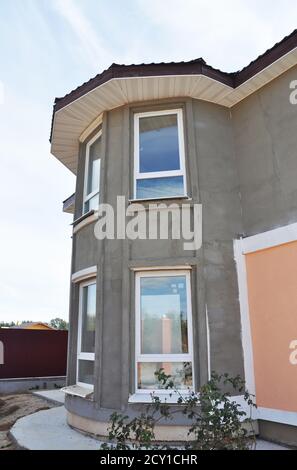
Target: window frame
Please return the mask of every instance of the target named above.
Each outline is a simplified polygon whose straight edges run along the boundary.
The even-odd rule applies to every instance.
[[[87,353],[81,351],[82,335],[82,326],[83,304],[83,289],[88,286],[95,284],[97,287],[97,282],[95,276],[79,283],[79,308],[78,317],[77,350],[77,357],[76,364],[77,362],[76,373],[76,384],[84,388],[89,388],[87,389],[94,390],[94,385],[79,381],[79,360],[84,360],[91,361],[95,364],[95,353]],[[96,302],[97,304],[97,297]]]
[[[177,109],[170,109],[136,113],[134,115],[134,185],[133,189],[134,199],[145,200],[145,199],[150,200],[167,199],[187,197],[187,183],[185,161],[185,149],[184,126],[183,111],[182,107]],[[178,143],[180,168],[179,170],[173,170],[150,172],[140,172],[139,167],[140,160],[139,149],[139,120],[143,117],[148,117],[166,115],[171,115],[175,114],[177,117]],[[141,179],[147,179],[160,178],[173,177],[176,176],[183,176],[183,187],[184,191],[182,195],[172,196],[166,196],[143,198],[137,198],[137,181]]]
[[[102,130],[101,128],[97,134],[91,139],[87,142],[86,146],[85,155],[86,155],[85,160],[84,183],[83,198],[82,215],[84,215],[91,211],[89,210],[85,211],[85,206],[88,201],[98,194],[98,205],[99,207],[100,187],[101,162],[101,156],[99,159],[99,181],[98,188],[90,193],[88,195],[87,193],[89,173],[89,169],[90,149],[91,145],[97,140],[102,137]]]
[[[180,269],[177,267],[170,269],[166,268],[166,270],[146,270],[135,272],[135,395],[151,395],[153,392],[157,395],[168,395],[169,391],[165,389],[138,389],[138,369],[137,364],[140,362],[190,362],[192,365],[192,384],[191,391],[195,391],[195,376],[194,365],[193,342],[193,330],[192,307],[191,280],[191,269]],[[141,354],[141,309],[140,282],[142,278],[151,277],[177,277],[183,275],[186,277],[187,312],[188,340],[188,353],[180,354]],[[178,391],[181,394],[187,393],[188,389],[182,389]]]

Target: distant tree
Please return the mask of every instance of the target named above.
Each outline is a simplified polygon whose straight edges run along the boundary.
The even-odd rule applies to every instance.
[[[68,323],[63,319],[57,317],[57,318],[52,319],[49,324],[52,327],[59,330],[67,330],[68,328]]]
[[[13,322],[2,322],[4,321],[0,322],[0,328],[7,328],[16,326],[15,322],[11,321]]]

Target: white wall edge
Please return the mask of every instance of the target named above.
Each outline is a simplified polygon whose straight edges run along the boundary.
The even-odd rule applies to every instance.
[[[242,239],[242,253],[245,254],[255,252],[261,250],[266,249],[277,246],[297,240],[297,223],[293,223],[286,226],[281,227],[264,232]]]
[[[239,298],[241,322],[241,335],[243,351],[244,365],[246,387],[250,394],[255,395],[255,387],[254,368],[253,355],[251,331],[248,297],[246,267],[245,258],[243,251],[242,239],[234,240],[234,252],[237,271],[238,279]]]
[[[293,412],[280,410],[261,407],[260,406],[257,410],[257,415],[258,419],[275,422],[283,424],[291,425],[296,427],[297,425],[297,412]]]

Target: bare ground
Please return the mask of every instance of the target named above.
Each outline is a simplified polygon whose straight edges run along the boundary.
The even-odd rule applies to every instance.
[[[45,410],[57,406],[48,402],[29,393],[24,393],[22,394],[0,395],[0,450],[13,450],[17,448],[8,435],[9,431],[15,422],[20,418],[41,410]]]

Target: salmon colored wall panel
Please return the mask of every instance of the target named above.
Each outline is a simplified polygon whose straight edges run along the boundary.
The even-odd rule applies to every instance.
[[[292,350],[289,345],[297,338],[297,242],[293,242],[246,255],[246,261],[249,305],[255,374],[256,396],[258,406],[286,411],[297,411],[297,365],[292,362]]]

